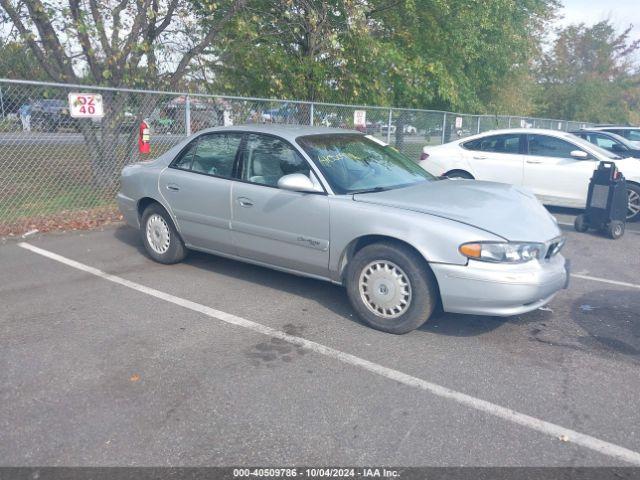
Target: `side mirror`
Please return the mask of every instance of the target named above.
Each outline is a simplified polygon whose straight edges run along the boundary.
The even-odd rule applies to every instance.
[[[570,156],[577,159],[584,160],[590,157],[588,153],[581,150],[574,150],[570,152]]]
[[[312,193],[323,192],[322,188],[315,185],[309,177],[301,173],[295,173],[291,174],[285,175],[279,179],[277,184],[280,189],[299,192]]]

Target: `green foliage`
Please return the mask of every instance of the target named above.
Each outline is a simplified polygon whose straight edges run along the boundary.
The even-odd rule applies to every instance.
[[[425,107],[484,111],[499,95],[498,85],[503,85],[525,66],[538,49],[544,23],[550,18],[556,6],[555,0],[415,0],[329,1],[310,0],[300,1],[279,0],[272,2],[254,1],[238,16],[221,43],[214,45],[215,61],[208,63],[215,75],[209,89],[231,93],[315,100],[386,104],[409,107]]]
[[[33,55],[22,43],[14,41],[3,42],[0,39],[0,76],[7,78],[18,79],[41,80],[48,80],[47,76],[38,63],[37,59]]]
[[[46,2],[40,0],[0,0],[0,19],[12,21],[21,38],[0,41],[0,70],[2,76],[145,88],[206,90],[212,93],[334,102],[439,109],[477,113],[531,115],[599,122],[640,122],[640,74],[632,61],[640,48],[640,41],[631,41],[630,30],[618,34],[607,20],[591,26],[574,25],[557,32],[557,38],[547,53],[542,50],[547,28],[559,4],[558,0],[125,0]]]
[[[567,119],[622,123],[639,121],[637,109],[640,100],[638,86],[640,78],[633,62],[633,58],[640,48],[640,40],[630,41],[630,28],[619,35],[607,20],[588,27],[583,24],[570,26],[558,32],[557,38],[551,51],[544,55],[539,70],[541,88],[538,103],[538,113]]]

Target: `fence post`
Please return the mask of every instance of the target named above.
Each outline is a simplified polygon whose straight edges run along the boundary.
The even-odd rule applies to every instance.
[[[446,126],[447,112],[444,112],[443,116],[442,127],[441,144],[444,144],[445,142],[445,132]]]
[[[5,117],[5,113],[4,102],[3,96],[2,87],[0,84],[0,104],[2,112],[2,118],[4,121]]]
[[[309,125],[312,126],[314,125],[314,104],[313,101],[310,105],[310,114]]]
[[[480,126],[481,120],[481,115],[478,115],[477,120],[477,132],[479,135],[480,131],[481,125]]]
[[[387,144],[390,144],[391,138],[391,133],[392,113],[392,109],[389,109],[388,119],[387,128],[387,138],[386,140]]]
[[[508,128],[511,128],[511,116],[509,116],[508,119]]]
[[[185,132],[186,136],[190,136],[191,134],[191,121],[190,100],[190,96],[186,94],[185,109]]]

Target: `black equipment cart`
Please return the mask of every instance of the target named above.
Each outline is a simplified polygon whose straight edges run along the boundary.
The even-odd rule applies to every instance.
[[[618,170],[614,162],[601,161],[594,173],[590,181],[585,213],[576,217],[574,225],[577,232],[585,232],[590,228],[606,232],[611,239],[618,239],[624,234],[628,203],[625,178]]]

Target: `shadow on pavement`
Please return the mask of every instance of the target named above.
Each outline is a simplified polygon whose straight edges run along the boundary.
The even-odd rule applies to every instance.
[[[310,299],[346,319],[362,325],[362,323],[355,314],[350,305],[345,291],[342,287],[326,282],[298,276],[205,253],[191,251],[182,263],[218,274],[272,288],[276,284],[278,289],[294,295]],[[461,337],[481,335],[496,329],[506,323],[524,324],[539,320],[534,311],[527,315],[506,318],[444,313],[439,306],[428,322],[417,330],[442,335]],[[129,245],[148,258],[138,232],[131,227],[123,226],[114,230],[114,236],[123,243]]]

